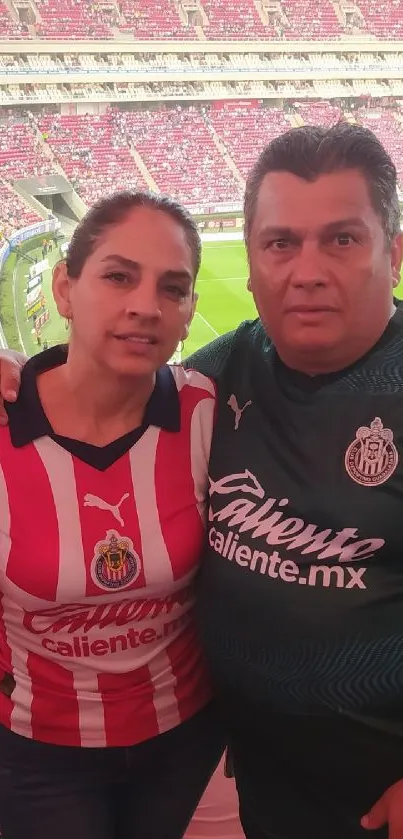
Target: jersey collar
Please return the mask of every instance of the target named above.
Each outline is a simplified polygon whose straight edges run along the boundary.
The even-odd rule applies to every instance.
[[[5,403],[9,424],[12,445],[18,448],[28,444],[39,438],[46,436],[54,436],[51,426],[43,410],[39,397],[36,381],[38,374],[66,362],[67,356],[67,346],[56,346],[40,353],[30,359],[22,370],[20,391],[18,399],[15,403]],[[155,387],[147,404],[142,425],[142,429],[148,426],[156,426],[172,432],[180,432],[180,401],[175,381],[169,366],[165,365],[157,371]]]

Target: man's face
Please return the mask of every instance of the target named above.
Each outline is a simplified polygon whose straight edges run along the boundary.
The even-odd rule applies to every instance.
[[[254,220],[248,244],[250,268],[250,284],[260,316],[283,361],[291,367],[311,373],[341,369],[356,360],[374,345],[386,327],[391,311],[394,285],[399,281],[402,252],[402,236],[397,236],[391,245],[387,244],[380,219],[373,209],[366,181],[359,170],[348,169],[320,176],[315,182],[309,182],[287,172],[274,172],[266,175],[260,187]]]

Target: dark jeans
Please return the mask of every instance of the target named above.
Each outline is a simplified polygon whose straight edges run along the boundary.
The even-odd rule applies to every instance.
[[[241,821],[247,839],[362,839],[387,839],[388,828],[370,832],[360,827],[360,819],[387,789],[390,785],[403,778],[403,742],[397,737],[344,718],[327,719],[282,717],[276,716],[268,736],[264,739],[249,731],[248,735],[232,732],[231,743],[234,771],[239,796]]]
[[[0,726],[0,817],[3,839],[120,839],[181,839],[203,792],[220,759],[224,746],[224,737],[215,707],[211,705],[177,728],[133,747],[81,748],[45,744],[19,736]]]
[[[332,819],[332,809],[326,810],[326,801],[323,809],[315,803],[315,812],[309,817],[301,803],[298,793],[291,786],[283,799],[283,828],[281,824],[281,815],[277,814],[273,817],[273,800],[268,792],[265,809],[261,800],[258,806],[259,810],[255,810],[253,797],[248,791],[239,786],[240,804],[240,817],[246,839],[388,839],[388,828],[374,831],[367,831],[360,827],[358,820],[353,822],[347,814],[345,820],[337,818],[336,827]],[[304,812],[302,826],[300,818]],[[290,823],[294,822],[294,827],[290,828]],[[276,810],[279,802],[275,802]],[[309,810],[309,802],[306,809]]]

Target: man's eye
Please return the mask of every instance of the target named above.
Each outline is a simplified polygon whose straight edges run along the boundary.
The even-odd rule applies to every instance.
[[[181,287],[173,285],[168,285],[166,286],[165,287],[165,291],[172,296],[173,296],[179,299],[182,298],[186,297],[187,292]]]
[[[351,234],[347,233],[340,233],[335,237],[335,241],[339,246],[343,247],[347,247],[355,241],[354,237]]]
[[[276,251],[282,251],[287,249],[290,245],[290,240],[288,240],[283,238],[279,238],[281,239],[276,239],[269,242],[267,246],[268,249]]]
[[[117,271],[115,272],[108,272],[108,273],[104,275],[106,279],[108,279],[118,284],[122,284],[129,281],[129,275],[122,272]]]

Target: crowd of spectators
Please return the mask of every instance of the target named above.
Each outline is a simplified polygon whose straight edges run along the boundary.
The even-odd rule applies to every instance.
[[[31,5],[27,19],[27,8],[21,10],[21,19],[0,0],[0,33],[3,38],[12,39],[30,38],[67,40],[78,39],[111,40],[115,38],[130,38],[134,40],[262,40],[272,39],[281,40],[339,40],[345,35],[368,35],[380,38],[399,39],[403,38],[403,19],[401,11],[401,0],[354,0],[350,5],[336,4],[329,0],[278,0],[267,8],[261,7],[252,0],[197,0],[190,11],[188,5],[177,0],[106,0],[99,2],[92,0],[36,0],[35,6]]]
[[[5,239],[10,237],[12,233],[19,229],[43,219],[36,211],[31,208],[27,202],[14,191],[10,185],[0,178],[0,247]]]
[[[403,38],[403,24],[402,5],[401,0],[373,0],[355,0],[354,4],[360,12],[360,25],[361,31],[366,32],[379,38],[398,40]]]
[[[38,125],[55,158],[61,165],[67,177],[86,203],[90,204],[107,192],[128,188],[144,188],[146,185],[130,151],[126,137],[118,130],[114,117],[114,111],[99,115],[46,115],[38,120]]]
[[[344,116],[361,122],[374,130],[396,161],[400,183],[403,188],[403,103],[396,99],[393,106],[368,100],[364,106],[359,98],[340,102],[299,100],[291,102],[283,109],[258,100],[211,101],[207,104],[161,104],[146,108],[133,107],[121,108],[107,106],[102,114],[59,114],[55,104],[37,112],[0,109],[0,192],[2,229],[8,236],[13,226],[37,220],[38,216],[13,189],[21,179],[63,173],[87,205],[111,191],[126,188],[152,188],[171,195],[191,207],[240,203],[246,176],[259,149],[273,137],[293,126],[309,123],[330,125]]]
[[[241,195],[240,185],[227,165],[221,151],[217,148],[208,124],[207,108],[193,105],[185,108],[179,105],[175,107],[161,108],[155,111],[126,111],[122,116],[122,129],[129,140],[141,155],[151,175],[159,187],[166,192],[190,205],[199,205],[204,202],[215,203],[240,201]]]

